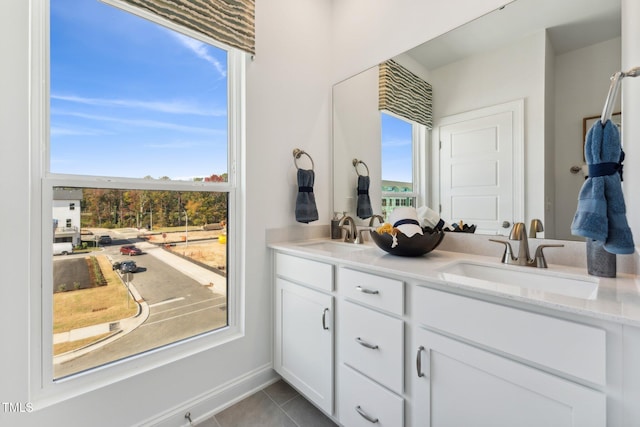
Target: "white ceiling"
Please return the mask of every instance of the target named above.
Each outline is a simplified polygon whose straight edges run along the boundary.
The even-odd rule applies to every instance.
[[[556,55],[620,36],[621,32],[621,9],[620,0],[516,0],[497,10],[453,30],[433,40],[427,42],[407,52],[412,57],[429,69],[435,69],[470,55],[492,50],[543,29],[547,30]]]

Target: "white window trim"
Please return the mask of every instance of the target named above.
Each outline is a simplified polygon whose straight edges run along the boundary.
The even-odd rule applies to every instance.
[[[146,180],[104,177],[89,177],[48,173],[49,95],[48,71],[49,67],[49,0],[33,0],[31,11],[30,92],[30,122],[31,171],[30,218],[31,230],[29,236],[30,335],[29,341],[30,374],[29,397],[36,410],[140,374],[170,363],[233,341],[244,336],[244,301],[245,275],[244,271],[245,201],[244,169],[245,123],[245,82],[247,54],[235,49],[231,49],[193,31],[181,28],[166,20],[158,19],[148,13],[122,8],[189,36],[228,51],[229,109],[228,182],[224,183],[169,181],[158,187],[158,182]],[[219,191],[228,193],[229,200],[228,261],[228,283],[227,304],[229,326],[220,329],[57,380],[53,380],[52,351],[53,345],[52,322],[52,249],[49,243],[53,238],[52,222],[53,190],[57,186],[92,187],[123,189],[156,189],[182,191]],[[121,2],[109,0],[105,2],[121,6]]]
[[[425,126],[411,121],[412,129],[412,185],[413,191],[404,193],[382,191],[381,196],[384,200],[384,198],[408,197],[416,199],[416,208],[425,203],[423,201],[428,200],[428,185],[422,185],[419,183],[426,183],[427,176],[428,152],[426,149],[428,131]],[[384,113],[405,121],[408,120],[398,115],[384,109]]]

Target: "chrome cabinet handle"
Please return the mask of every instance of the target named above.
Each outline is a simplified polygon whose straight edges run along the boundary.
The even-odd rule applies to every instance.
[[[374,424],[379,422],[378,418],[374,418],[366,413],[359,405],[355,407],[355,409],[358,413],[360,415],[369,422]]]
[[[418,348],[416,362],[417,375],[419,378],[424,377],[424,373],[422,371],[421,354],[425,349],[423,345]]]
[[[365,347],[371,349],[378,349],[379,347],[378,345],[372,344],[368,342],[363,340],[360,337],[356,337],[356,342]]]
[[[365,288],[364,288],[361,286],[357,286],[356,289],[358,291],[367,294],[374,295],[378,295],[379,293],[379,291],[377,290],[373,290]]]
[[[326,325],[326,314],[329,310],[329,308],[324,308],[322,316],[322,326],[323,330],[329,330],[329,329]]]

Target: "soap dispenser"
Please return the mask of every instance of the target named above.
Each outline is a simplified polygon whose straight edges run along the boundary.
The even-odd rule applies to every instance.
[[[342,237],[342,231],[340,225],[340,218],[338,218],[338,213],[336,212],[335,211],[332,219],[331,222],[331,239],[341,239]],[[344,218],[344,213],[343,216]]]

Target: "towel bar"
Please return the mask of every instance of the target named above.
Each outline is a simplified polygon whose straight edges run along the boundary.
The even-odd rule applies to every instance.
[[[601,117],[601,124],[604,125],[611,117],[615,102],[616,97],[618,92],[621,81],[624,77],[637,77],[640,73],[640,67],[635,67],[626,72],[619,71],[611,76],[611,82],[610,86],[603,110]]]
[[[297,163],[297,161],[302,155],[306,155],[309,159],[311,162],[311,170],[314,170],[314,163],[312,158],[309,154],[302,150],[296,147],[293,151],[294,163],[297,169],[301,169],[300,168]]]
[[[362,161],[354,158],[352,162],[358,176],[369,176],[369,171],[368,167],[365,162]],[[362,164],[365,167],[366,171],[366,175],[363,175],[358,172],[358,164]]]

